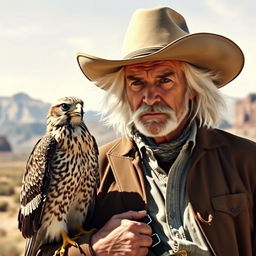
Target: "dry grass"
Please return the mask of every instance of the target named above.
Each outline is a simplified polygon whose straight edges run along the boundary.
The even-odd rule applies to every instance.
[[[15,232],[11,234],[13,235],[8,235],[4,237],[1,237],[0,244],[0,248],[1,248],[0,252],[0,256],[20,256],[24,254],[24,242],[22,238],[18,233]]]

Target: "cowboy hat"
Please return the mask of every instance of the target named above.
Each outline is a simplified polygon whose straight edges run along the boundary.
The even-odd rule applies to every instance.
[[[177,60],[189,63],[198,67],[209,70],[216,71],[219,76],[219,80],[215,81],[216,87],[222,87],[234,79],[242,70],[244,63],[244,56],[240,48],[231,40],[223,36],[211,33],[198,33],[190,34],[183,16],[171,9],[166,7],[144,10],[137,10],[132,17],[126,35],[124,43],[124,58],[120,60],[110,60],[101,58],[84,53],[78,53],[77,58],[78,63],[82,71],[87,78],[103,89],[107,90],[111,84],[101,83],[105,75],[117,72],[122,67],[127,65],[159,60]]]

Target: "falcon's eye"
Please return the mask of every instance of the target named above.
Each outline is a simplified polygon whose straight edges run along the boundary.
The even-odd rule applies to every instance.
[[[61,109],[64,111],[68,111],[70,109],[70,105],[66,103],[62,103],[61,105]]]

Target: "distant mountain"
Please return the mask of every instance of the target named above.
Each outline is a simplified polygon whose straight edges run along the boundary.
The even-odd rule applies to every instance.
[[[0,136],[5,136],[9,141],[14,152],[30,152],[37,141],[45,132],[46,126],[46,118],[50,103],[43,102],[43,101],[31,98],[30,96],[24,93],[19,93],[9,97],[0,97]],[[84,118],[90,131],[96,138],[98,145],[101,145],[116,137],[112,130],[103,125],[97,112],[91,111],[87,111]]]
[[[0,125],[19,124],[44,123],[48,109],[50,105],[49,103],[46,103],[40,100],[33,99],[24,93],[19,93],[9,97],[0,97]]]

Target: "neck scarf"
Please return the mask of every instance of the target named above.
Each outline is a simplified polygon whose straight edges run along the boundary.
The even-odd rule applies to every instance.
[[[183,146],[186,142],[190,134],[191,130],[191,125],[187,125],[182,132],[179,136],[179,137],[171,141],[164,143],[156,144],[156,143],[153,138],[149,137],[147,137],[139,132],[133,125],[132,132],[135,142],[139,140],[137,139],[140,138],[143,143],[150,149],[151,149],[155,157],[158,161],[160,163],[167,163],[171,164],[174,162]]]

